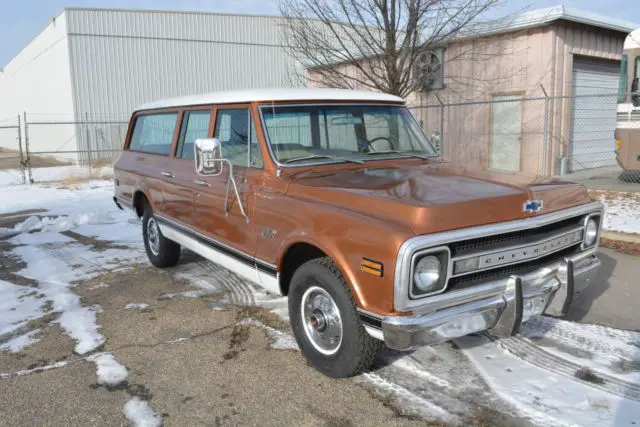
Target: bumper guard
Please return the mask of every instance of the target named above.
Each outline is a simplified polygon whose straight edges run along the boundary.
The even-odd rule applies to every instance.
[[[507,337],[518,333],[521,323],[535,315],[546,314],[554,316],[566,315],[573,298],[588,286],[593,279],[601,263],[591,250],[540,268],[527,274],[487,283],[456,291],[447,292],[427,299],[425,305],[415,308],[412,316],[390,316],[382,318],[382,333],[385,342],[389,347],[399,350],[410,350],[419,346],[436,344],[476,332],[488,330],[492,334],[499,337]]]

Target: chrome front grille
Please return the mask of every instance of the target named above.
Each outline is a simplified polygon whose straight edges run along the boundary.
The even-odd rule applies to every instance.
[[[448,289],[460,289],[478,283],[503,279],[515,274],[523,274],[542,265],[556,260],[579,251],[583,240],[585,216],[581,215],[535,228],[522,229],[517,231],[458,242],[451,242],[450,247],[452,254],[450,273],[448,284]]]
[[[450,278],[448,284],[448,291],[453,291],[463,289],[478,284],[505,279],[513,275],[523,275],[540,268],[562,258],[573,255],[579,252],[579,243],[530,262],[516,264],[489,270],[480,271],[466,275]]]
[[[452,257],[457,258],[474,253],[490,251],[508,247],[524,245],[549,238],[575,228],[583,226],[584,219],[584,215],[580,215],[543,226],[535,228],[530,228],[507,233],[454,242],[449,245]]]

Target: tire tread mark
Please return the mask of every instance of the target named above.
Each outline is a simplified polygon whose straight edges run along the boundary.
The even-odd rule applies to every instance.
[[[499,340],[499,346],[527,362],[549,371],[566,376],[603,391],[636,401],[640,401],[640,385],[635,384],[607,374],[597,371],[597,375],[605,381],[601,384],[585,381],[575,376],[576,372],[584,367],[571,361],[559,357],[543,349],[524,338],[516,336],[506,339]]]

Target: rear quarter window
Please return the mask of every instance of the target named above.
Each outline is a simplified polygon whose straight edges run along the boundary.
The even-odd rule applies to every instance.
[[[141,115],[136,118],[129,146],[129,150],[156,154],[169,155],[171,148],[178,117],[178,112],[173,113],[164,113]]]

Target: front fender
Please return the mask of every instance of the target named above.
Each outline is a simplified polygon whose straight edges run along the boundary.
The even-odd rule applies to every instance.
[[[393,307],[395,264],[398,251],[403,242],[414,235],[409,229],[395,223],[368,217],[331,206],[298,200],[295,209],[296,213],[302,211],[308,214],[296,215],[295,225],[281,239],[278,246],[276,264],[281,270],[284,257],[290,247],[298,243],[305,243],[315,246],[332,259],[350,287],[358,307],[371,312],[382,315],[396,314]],[[383,264],[382,277],[377,277],[362,271],[361,266],[363,258],[371,259]],[[278,205],[291,207],[291,203]]]

